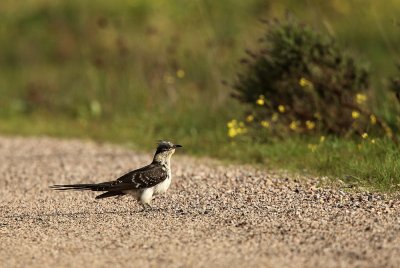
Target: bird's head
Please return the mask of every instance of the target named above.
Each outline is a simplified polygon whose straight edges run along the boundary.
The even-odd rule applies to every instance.
[[[155,161],[160,162],[164,162],[169,161],[170,158],[175,151],[176,148],[184,147],[178,144],[173,144],[172,142],[166,141],[159,141],[154,158]]]

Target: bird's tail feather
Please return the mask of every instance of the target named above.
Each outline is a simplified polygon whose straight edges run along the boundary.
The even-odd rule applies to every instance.
[[[60,185],[56,185],[50,186],[51,189],[63,191],[68,190],[74,190],[81,191],[85,190],[98,191],[106,191],[110,189],[110,183],[100,183],[98,184],[76,184]]]

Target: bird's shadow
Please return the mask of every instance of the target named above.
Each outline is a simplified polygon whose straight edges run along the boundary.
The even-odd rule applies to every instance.
[[[145,214],[143,215],[159,212],[166,212],[166,209],[156,208],[151,209],[132,210],[114,211],[100,211],[90,212],[86,211],[76,212],[57,212],[49,213],[29,214],[28,213],[22,214],[14,214],[0,217],[0,218],[7,219],[13,218],[17,221],[28,220],[35,220],[42,221],[46,218],[55,217],[78,218],[81,218],[85,216],[96,215],[134,215]]]

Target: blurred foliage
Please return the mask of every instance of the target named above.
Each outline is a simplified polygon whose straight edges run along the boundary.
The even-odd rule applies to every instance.
[[[176,121],[180,121],[180,114],[190,114],[195,117],[204,114],[208,117],[212,112],[228,115],[237,112],[226,111],[225,107],[237,107],[228,97],[229,91],[221,85],[220,80],[232,77],[238,60],[242,55],[243,47],[251,47],[263,30],[258,19],[281,14],[287,9],[292,10],[308,23],[328,31],[353,51],[368,57],[373,75],[371,79],[374,86],[381,83],[377,74],[395,70],[385,59],[398,50],[396,44],[397,28],[392,26],[400,6],[396,0],[366,2],[361,5],[358,1],[309,1],[305,3],[291,0],[277,1],[254,0],[244,1],[234,0],[229,2],[204,0],[190,2],[179,0],[172,4],[168,1],[118,0],[114,1],[92,0],[82,2],[77,0],[61,1],[42,0],[16,1],[5,0],[0,2],[0,95],[0,115],[22,115],[27,116],[37,113],[68,116],[77,120],[110,120],[116,117],[135,119],[140,113],[152,111],[163,114],[165,110],[176,109]],[[375,107],[386,100],[388,94],[375,94],[373,89],[371,98]],[[391,118],[390,106],[383,112],[383,116]],[[211,106],[204,109],[204,100]],[[197,129],[205,129],[199,123]]]
[[[4,75],[0,82],[1,87],[6,96],[3,100],[3,112],[29,115],[36,112],[58,114],[84,120],[95,118],[108,119],[154,109],[163,103],[162,109],[171,109],[179,99],[181,109],[188,109],[185,104],[201,97],[206,98],[220,90],[210,108],[218,106],[225,98],[219,86],[219,77],[229,74],[221,66],[227,64],[228,56],[221,56],[214,74],[210,75],[208,67],[213,65],[215,55],[221,52],[234,50],[233,45],[239,37],[235,35],[236,21],[229,28],[212,21],[214,17],[230,19],[230,15],[222,11],[218,4],[206,3],[188,3],[180,0],[180,5],[145,1],[118,1],[111,3],[104,1],[85,3],[77,1],[61,1],[56,3],[36,0],[23,7],[16,8],[19,3],[9,4],[9,10],[1,14],[3,24],[1,34],[0,66]],[[241,3],[237,0],[230,8],[240,10]],[[245,8],[241,13],[244,18],[251,16],[244,14],[249,10]],[[205,25],[197,31],[192,31],[200,24]],[[206,9],[210,4],[210,10]]]
[[[245,68],[239,75],[234,85],[236,93],[232,96],[251,107],[246,118],[246,125],[254,130],[252,134],[258,138],[276,136],[284,137],[290,134],[306,133],[310,135],[321,134],[330,134],[342,136],[348,136],[355,133],[359,135],[373,131],[380,130],[392,137],[392,132],[390,128],[370,111],[367,104],[367,95],[369,88],[369,75],[366,69],[351,56],[345,53],[330,36],[320,34],[306,25],[298,23],[294,18],[288,15],[286,19],[281,21],[275,20],[266,22],[268,29],[264,37],[260,40],[262,47],[258,52],[247,51],[248,57],[241,60]],[[241,129],[234,126],[231,121],[228,125],[231,138],[235,129]],[[240,134],[244,131],[235,131]]]

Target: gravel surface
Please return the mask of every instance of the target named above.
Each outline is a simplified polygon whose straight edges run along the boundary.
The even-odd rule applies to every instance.
[[[287,178],[285,174],[263,170],[248,166],[225,166],[215,161],[179,156],[179,152],[173,157],[172,166],[174,175],[172,185],[166,195],[157,197],[152,204],[155,210],[143,212],[140,205],[129,197],[94,200],[95,192],[58,192],[48,189],[49,184],[99,182],[113,179],[129,170],[146,164],[151,160],[152,154],[139,154],[116,146],[77,141],[69,141],[46,138],[0,138],[0,267],[123,267],[163,267],[167,266],[198,267],[400,267],[400,203],[398,199],[367,193],[347,193],[340,189],[318,188],[318,180],[310,178]]]

